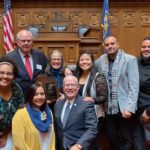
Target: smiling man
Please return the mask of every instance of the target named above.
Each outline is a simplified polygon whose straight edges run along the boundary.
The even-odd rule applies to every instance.
[[[132,117],[135,112],[137,107],[137,103],[139,88],[139,80],[138,67],[136,57],[133,56],[126,53],[121,49],[120,49],[118,41],[116,37],[114,36],[109,36],[104,39],[103,47],[104,46],[106,53],[107,54],[103,54],[97,61],[96,64],[99,71],[99,72],[103,73],[106,78],[108,82],[109,93],[108,97],[107,106],[108,106],[105,118],[106,124],[106,129],[111,145],[111,150],[121,150],[119,149],[127,150],[131,150],[132,140],[130,132],[130,126],[129,122],[133,121],[132,120]]]
[[[150,37],[145,37],[142,41],[141,45],[141,49],[140,51],[141,55],[138,58],[139,73],[140,79],[140,85],[138,101],[138,109],[136,113],[137,119],[139,120],[136,120],[135,125],[137,126],[135,132],[137,136],[135,140],[138,140],[134,142],[138,143],[143,146],[140,150],[142,150],[144,143],[144,139],[146,142],[146,149],[150,149]],[[144,128],[144,134],[141,134],[141,131],[143,131]],[[139,129],[141,129],[142,126],[142,130]],[[145,137],[142,136],[145,135]]]
[[[85,102],[82,97],[78,95],[79,86],[77,78],[74,76],[68,75],[70,76],[65,77],[63,83],[63,88],[65,96],[65,99],[56,102],[54,111],[55,121],[56,142],[56,149],[59,150],[83,150],[81,149],[87,150],[91,142],[94,138],[96,136],[97,130],[97,122],[96,115],[93,102]]]
[[[17,37],[17,48],[6,55],[6,57],[7,57],[13,60],[18,66],[18,68],[19,72],[17,76],[15,76],[15,80],[19,85],[21,87],[25,97],[28,90],[28,89],[35,81],[37,77],[39,74],[43,74],[47,65],[47,59],[43,52],[42,51],[33,49],[33,37],[31,32],[27,30],[22,30],[18,32]]]

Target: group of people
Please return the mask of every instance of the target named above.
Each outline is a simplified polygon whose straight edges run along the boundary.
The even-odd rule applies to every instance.
[[[144,150],[144,141],[150,149],[150,104],[149,100],[150,94],[150,37],[146,37],[142,42],[141,51],[141,55],[137,58],[126,53],[120,48],[116,37],[112,36],[106,37],[103,44],[106,52],[95,61],[91,52],[85,52],[81,53],[75,66],[65,66],[65,61],[62,54],[59,50],[53,50],[48,59],[42,51],[33,49],[33,41],[32,32],[25,30],[21,30],[17,35],[17,49],[0,58],[0,150],[61,150],[101,150],[100,140],[102,125],[104,125],[112,150],[129,150],[134,146],[134,150]]]

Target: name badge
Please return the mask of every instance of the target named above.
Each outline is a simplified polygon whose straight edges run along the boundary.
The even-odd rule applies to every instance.
[[[42,70],[42,65],[37,64],[36,67],[36,69],[41,70]]]

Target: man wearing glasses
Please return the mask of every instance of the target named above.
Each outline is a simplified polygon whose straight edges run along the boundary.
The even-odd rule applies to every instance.
[[[71,75],[69,75],[64,78],[63,83],[63,89],[65,97],[65,99],[57,101],[55,105],[54,112],[55,129],[56,139],[56,150],[82,150],[82,149],[86,150],[88,149],[91,142],[95,137],[97,132],[97,120],[93,102],[88,102],[84,101],[82,97],[78,95],[79,86],[78,81],[76,77]]]
[[[17,46],[16,50],[12,51],[5,56],[13,60],[18,66],[18,68],[19,72],[17,76],[15,76],[15,81],[19,84],[23,91],[24,95],[25,96],[30,85],[34,83],[36,79],[36,78],[39,74],[43,74],[47,65],[47,59],[43,52],[38,50],[33,49],[33,37],[31,32],[27,30],[20,30],[17,35],[17,39],[16,44],[17,42]]]

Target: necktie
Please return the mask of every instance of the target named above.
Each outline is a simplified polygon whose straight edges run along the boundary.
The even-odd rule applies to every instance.
[[[68,102],[68,103],[65,110],[63,120],[63,129],[65,127],[69,113],[70,113],[70,102]]]
[[[30,56],[29,55],[25,55],[25,66],[28,73],[31,79],[32,79],[32,70],[29,58]]]

